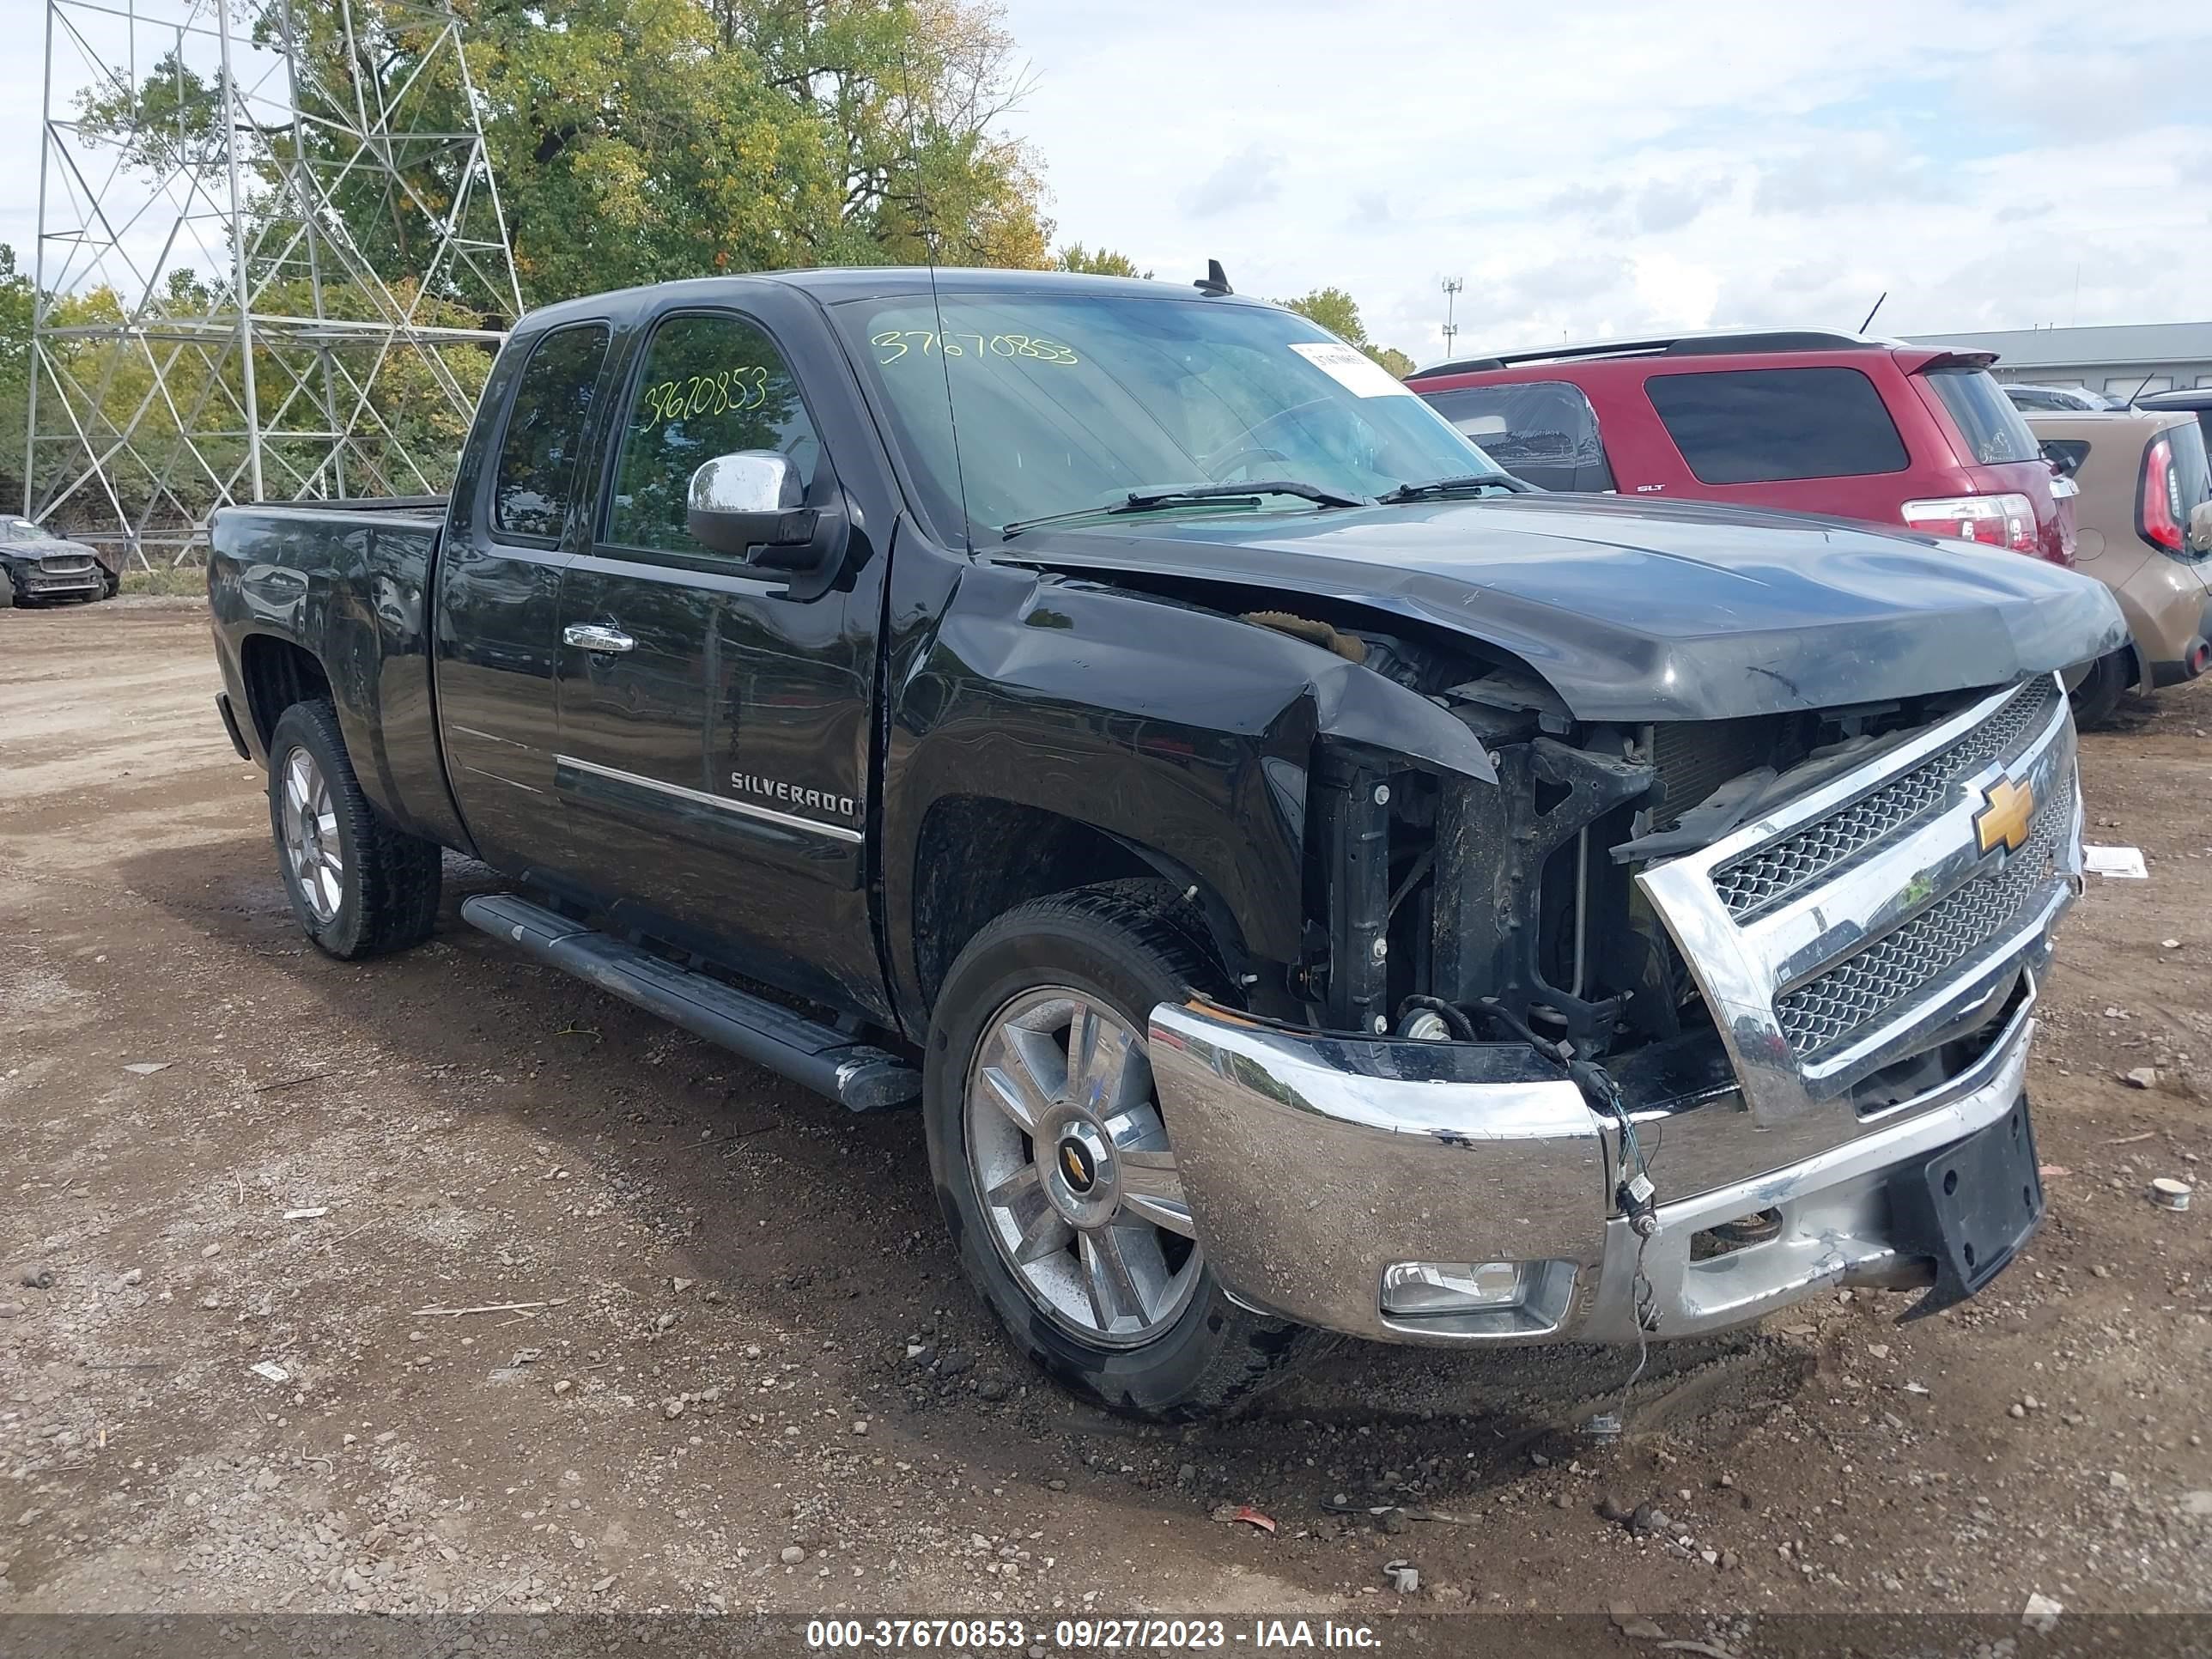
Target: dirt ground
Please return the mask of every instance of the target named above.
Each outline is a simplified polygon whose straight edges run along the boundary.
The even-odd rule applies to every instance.
[[[2069,922],[2050,983],[2033,1088],[2052,1210],[2032,1249],[1978,1301],[1923,1323],[1893,1326],[1904,1297],[1829,1295],[1736,1342],[1657,1351],[1618,1443],[1592,1441],[1577,1425],[1618,1401],[1628,1358],[1559,1351],[1493,1360],[1352,1345],[1237,1422],[1166,1433],[1102,1418],[1039,1382],[1000,1340],[957,1274],[929,1194],[917,1117],[857,1118],[517,956],[458,922],[458,902],[497,878],[453,860],[440,935],[405,957],[355,968],[305,945],[278,886],[259,775],[228,747],[203,614],[189,602],[127,599],[86,610],[0,613],[0,1610],[633,1609],[1026,1614],[1633,1608],[1680,1633],[1783,1609],[2019,1612],[2032,1592],[2078,1612],[2212,1609],[2212,1197],[2177,1215],[2146,1200],[2152,1176],[2201,1176],[2212,1142],[2212,686],[2171,691],[2084,744],[2092,841],[2140,845],[2150,879],[2097,883]],[[1656,1503],[1687,1533],[1633,1533],[1598,1510]],[[1273,1533],[1218,1516],[1246,1504],[1274,1520]],[[1419,1569],[1410,1598],[1384,1576],[1398,1559]],[[28,1263],[51,1268],[50,1289],[16,1284]]]

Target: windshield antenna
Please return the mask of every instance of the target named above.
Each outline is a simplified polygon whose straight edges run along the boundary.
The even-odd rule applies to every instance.
[[[945,346],[945,337],[935,255],[938,230],[933,208],[926,192],[917,123],[918,109],[914,95],[908,44],[901,41],[901,64],[906,97],[909,143],[915,169],[915,193],[921,211],[923,246],[929,280],[940,368],[944,380],[957,491],[960,498],[962,543],[972,556],[975,547],[965,490],[964,472],[957,430],[957,409]]]

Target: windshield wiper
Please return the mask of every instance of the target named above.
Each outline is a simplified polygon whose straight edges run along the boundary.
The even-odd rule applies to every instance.
[[[1010,523],[1002,527],[1002,540],[1034,527],[1093,516],[1139,513],[1194,502],[1249,501],[1255,506],[1260,496],[1285,495],[1300,498],[1322,507],[1348,507],[1372,505],[1371,500],[1297,480],[1278,479],[1231,483],[1204,483],[1129,491],[1121,502],[1076,509]]]
[[[1438,498],[1480,486],[1494,486],[1513,493],[1528,493],[1535,487],[1509,473],[1500,471],[1461,475],[1415,483],[1404,483],[1376,498],[1382,504],[1396,504]]]

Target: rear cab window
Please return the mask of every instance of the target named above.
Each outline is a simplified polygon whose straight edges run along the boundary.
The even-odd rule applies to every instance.
[[[504,538],[550,544],[561,536],[573,503],[577,461],[611,333],[605,325],[594,323],[553,329],[532,346],[509,407],[492,483],[491,527]]]
[[[1947,368],[1927,370],[1923,377],[1936,392],[1965,446],[1961,459],[1980,465],[2000,465],[2039,459],[2039,443],[2015,406],[1986,371],[1977,368]]]
[[[1601,441],[1596,413],[1582,388],[1565,380],[1494,384],[1422,392],[1425,401],[1505,470],[1547,490],[1607,491],[1615,488]]]
[[[1841,366],[1655,374],[1644,381],[1647,398],[1689,470],[1702,483],[1715,486],[1892,473],[1906,470],[1910,459],[1903,440],[1873,380],[1858,369]]]

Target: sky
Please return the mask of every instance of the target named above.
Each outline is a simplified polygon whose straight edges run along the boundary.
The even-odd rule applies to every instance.
[[[1855,327],[1886,289],[1877,333],[2212,319],[2212,8],[2197,0],[1911,0],[1518,3],[1283,0],[1006,0],[1006,20],[1031,86],[1008,124],[1042,158],[1060,239],[1119,248],[1164,278],[1190,279],[1218,258],[1238,290],[1284,299],[1331,284],[1353,294],[1372,337],[1427,362],[1444,356],[1443,281],[1457,278],[1458,354],[1711,325]],[[1,1],[0,151],[0,235],[27,264],[35,231],[42,0]]]
[[[1443,281],[1459,278],[1457,355],[1670,329],[1734,325],[1856,326],[1886,289],[1876,333],[2212,319],[2212,8],[2197,0],[2017,0],[2001,5],[1954,0],[1764,0],[1328,4],[1300,0],[1009,0],[1006,18],[1036,83],[1010,125],[1042,155],[1060,240],[1117,247],[1163,277],[1194,278],[1217,257],[1237,289],[1282,299],[1333,284],[1354,295],[1372,337],[1427,362],[1444,356]]]

